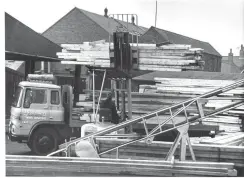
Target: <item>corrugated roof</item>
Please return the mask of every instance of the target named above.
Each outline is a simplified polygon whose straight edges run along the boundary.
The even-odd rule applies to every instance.
[[[242,79],[244,78],[244,74],[233,74],[227,73],[213,72],[209,72],[191,71],[176,72],[164,71],[157,71],[155,72],[154,72],[143,75],[133,78],[133,80],[142,81],[154,81],[155,76],[156,77],[167,78],[177,78],[196,79],[200,79],[217,80],[235,80]]]
[[[11,61],[5,60],[5,67],[7,67],[16,71],[18,71],[19,68],[23,65],[24,65],[24,61]]]
[[[220,56],[222,56],[207,42],[205,42],[188,37],[172,32],[165,30],[157,28],[156,28],[152,26],[148,31],[151,31],[151,33],[156,33],[155,32],[159,33],[154,35],[160,35],[160,38],[157,36],[156,42],[159,43],[168,41],[174,44],[187,44],[192,45],[193,48],[200,48],[204,49],[204,52],[215,55]],[[148,42],[147,37],[147,33],[149,32],[147,32],[141,36],[140,39],[141,42],[145,41]],[[150,35],[151,36],[153,34],[150,34]]]

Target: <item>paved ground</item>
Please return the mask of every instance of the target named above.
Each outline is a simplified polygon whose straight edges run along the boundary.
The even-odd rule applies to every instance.
[[[12,142],[9,140],[8,139],[6,135],[5,139],[6,143],[6,155],[31,155],[31,152],[27,145],[23,143]]]
[[[24,143],[10,142],[12,141],[8,140],[7,135],[5,136],[6,150],[6,155],[31,155],[31,152],[28,146]],[[5,134],[8,130],[8,125],[9,121],[10,120],[6,119],[5,128]]]

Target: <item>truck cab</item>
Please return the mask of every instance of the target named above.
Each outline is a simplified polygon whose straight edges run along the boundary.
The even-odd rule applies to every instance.
[[[32,81],[23,81],[19,83],[12,105],[8,134],[10,141],[16,141],[22,143],[27,143],[27,144],[34,154],[41,155],[45,155],[57,149],[59,144],[63,143],[65,140],[68,141],[73,138],[80,137],[80,127],[88,122],[92,122],[92,120],[83,120],[73,116],[73,98],[72,87],[67,85],[61,86],[56,85],[51,83],[47,83]]]

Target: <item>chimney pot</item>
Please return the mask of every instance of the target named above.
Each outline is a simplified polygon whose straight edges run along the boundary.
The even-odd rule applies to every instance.
[[[104,16],[107,17],[108,17],[108,9],[106,7],[104,10]]]
[[[241,47],[239,57],[240,59],[244,59],[244,48],[242,44]]]
[[[233,62],[233,55],[232,50],[231,48],[228,56],[228,60]]]

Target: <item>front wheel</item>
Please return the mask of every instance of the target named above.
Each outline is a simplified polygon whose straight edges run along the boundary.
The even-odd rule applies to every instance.
[[[58,137],[55,131],[56,130],[54,130],[50,128],[41,128],[37,130],[36,130],[33,135],[31,139],[29,144],[33,153],[37,155],[46,155],[57,150],[58,146]]]

